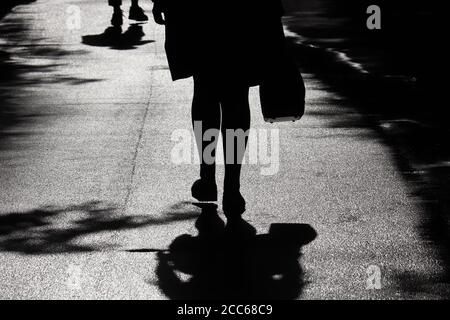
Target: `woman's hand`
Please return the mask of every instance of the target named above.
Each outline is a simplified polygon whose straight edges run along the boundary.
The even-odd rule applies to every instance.
[[[157,24],[161,25],[165,25],[164,13],[163,4],[164,0],[153,0],[154,4],[152,12],[153,14],[154,20]]]

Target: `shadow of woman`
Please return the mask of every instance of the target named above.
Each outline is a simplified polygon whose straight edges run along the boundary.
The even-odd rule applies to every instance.
[[[165,295],[172,299],[292,299],[299,298],[304,285],[302,268],[299,263],[301,247],[315,240],[316,232],[311,226],[302,224],[272,224],[268,234],[257,235],[254,227],[242,219],[228,222],[227,226],[218,214],[216,205],[207,204],[201,206],[202,212],[195,225],[198,231],[198,236],[193,236],[186,234],[178,236],[171,244],[168,251],[158,252],[158,264],[156,272],[159,287]]]
[[[122,33],[122,29],[119,27],[108,27],[102,34],[92,35],[86,35],[82,37],[82,43],[89,46],[106,47],[117,50],[126,50],[135,49],[139,46],[155,42],[152,40],[142,40],[145,35],[143,31],[143,27],[139,24],[131,24],[127,30]]]

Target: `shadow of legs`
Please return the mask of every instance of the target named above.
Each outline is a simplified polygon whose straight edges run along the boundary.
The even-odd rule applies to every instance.
[[[216,206],[209,204],[202,208],[202,213],[195,225],[198,231],[198,235],[194,236],[186,234],[181,235],[174,240],[167,251],[158,253],[158,265],[156,271],[159,286],[163,293],[172,299],[234,299],[238,298],[253,299],[293,299],[298,298],[304,285],[303,280],[303,272],[299,262],[301,247],[313,241],[316,236],[314,229],[310,225],[294,224],[273,224],[268,234],[256,235],[256,231],[249,223],[242,219],[234,220],[226,226],[217,213]]]

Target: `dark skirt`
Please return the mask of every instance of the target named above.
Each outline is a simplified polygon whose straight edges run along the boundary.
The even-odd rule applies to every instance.
[[[284,36],[281,18],[283,12],[280,0],[166,0],[165,14],[166,22],[166,41],[165,46],[170,69],[173,80],[187,78],[199,73],[206,74],[214,81],[224,85],[228,83],[241,83],[250,86],[259,85],[267,75],[272,65],[277,63],[281,56],[284,45]]]

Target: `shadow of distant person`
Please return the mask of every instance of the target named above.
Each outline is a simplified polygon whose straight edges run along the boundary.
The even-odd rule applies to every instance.
[[[159,286],[163,293],[172,299],[295,299],[299,297],[304,286],[302,269],[299,263],[301,247],[315,240],[316,232],[311,226],[302,224],[272,224],[268,234],[256,235],[256,229],[243,219],[233,220],[226,225],[219,216],[215,205],[209,204],[202,207],[202,214],[197,220],[195,225],[198,232],[197,237],[185,234],[178,237],[173,241],[167,251],[158,252],[158,264],[156,272]]]
[[[2,4],[0,7],[0,19],[1,19],[9,13],[15,6],[20,5],[29,4],[36,1],[37,0],[2,0]]]
[[[139,46],[154,42],[154,40],[142,40],[145,35],[142,25],[138,24],[131,24],[127,30],[122,33],[122,27],[108,27],[102,34],[92,35],[87,35],[82,37],[82,43],[90,46],[107,47],[117,50],[126,50],[135,49]]]

